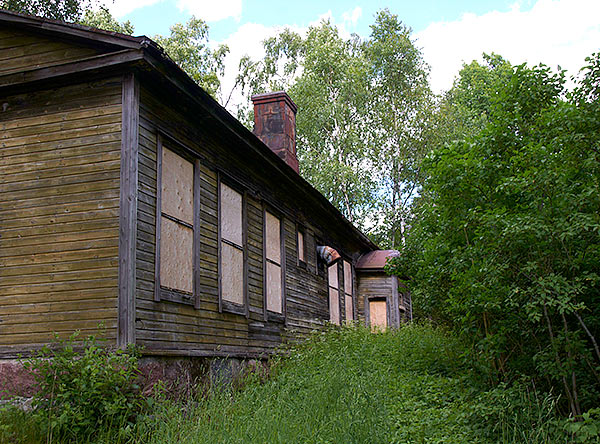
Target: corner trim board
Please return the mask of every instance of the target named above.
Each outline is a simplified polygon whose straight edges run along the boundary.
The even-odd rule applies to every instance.
[[[159,303],[161,299],[160,286],[160,254],[161,232],[161,216],[162,194],[162,151],[163,141],[160,132],[157,135],[156,167],[156,208],[155,231],[156,229],[155,238],[155,271],[154,294],[154,301]]]
[[[138,185],[138,156],[139,134],[139,84],[133,73],[128,73],[123,76],[122,85],[122,119],[121,142],[120,183],[119,230],[118,307],[117,345],[122,347],[130,343],[135,343],[135,316],[136,256]]]

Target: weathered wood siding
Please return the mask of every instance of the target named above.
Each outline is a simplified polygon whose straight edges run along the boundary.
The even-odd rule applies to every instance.
[[[191,122],[186,122],[184,117],[173,109],[164,106],[146,89],[142,87],[140,110],[139,182],[138,207],[136,294],[136,342],[148,351],[163,354],[203,355],[226,354],[239,348],[246,348],[248,344],[247,320],[243,316],[218,312],[217,269],[217,173],[204,165],[200,164],[201,192],[200,223],[201,238],[200,293],[199,309],[191,305],[166,301],[154,302],[156,219],[156,161],[158,128],[166,127],[175,132],[180,141],[201,152],[205,152],[202,135],[195,132]]]
[[[35,35],[4,27],[0,32],[0,75],[41,68],[97,55],[100,51],[88,47],[49,39],[39,35]]]
[[[79,329],[85,334],[97,329],[98,323],[103,322],[109,338],[116,338],[117,298],[120,145],[121,133],[121,81],[117,78],[0,98],[0,356],[8,356],[50,341],[53,332],[69,334]]]
[[[258,355],[270,351],[284,340],[299,336],[323,325],[329,318],[327,278],[324,270],[317,271],[315,234],[322,238],[325,234],[320,232],[303,216],[299,216],[296,209],[289,206],[294,201],[274,196],[278,184],[271,184],[262,171],[250,168],[233,152],[242,148],[204,124],[205,117],[196,110],[189,110],[182,106],[164,106],[166,100],[142,83],[140,104],[139,188],[137,250],[136,342],[144,347],[148,353],[194,355]],[[201,194],[200,199],[200,259],[200,293],[197,305],[162,300],[155,302],[156,184],[156,167],[157,139],[160,133],[165,145],[189,148],[200,155]],[[248,292],[248,316],[219,311],[218,298],[218,246],[217,242],[218,216],[217,183],[218,173],[240,183],[246,189]],[[282,214],[284,230],[286,314],[285,320],[265,318],[263,284],[263,214],[265,206],[273,205]],[[306,265],[299,265],[296,248],[298,218],[302,218],[306,239]],[[343,313],[343,295],[339,303]]]
[[[393,294],[392,287],[392,277],[387,275],[383,272],[366,272],[362,271],[358,273],[357,281],[358,295],[357,301],[358,318],[364,322],[367,310],[368,310],[366,302],[369,298],[391,298]]]

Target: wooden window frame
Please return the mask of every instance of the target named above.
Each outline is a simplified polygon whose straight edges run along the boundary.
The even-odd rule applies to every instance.
[[[342,262],[342,268],[344,279],[344,292],[343,290],[344,298],[344,316],[346,313],[345,307],[346,302],[345,298],[347,295],[351,297],[352,301],[352,318],[350,321],[355,321],[357,317],[356,314],[356,299],[355,294],[356,292],[354,287],[355,279],[355,271],[354,266],[351,260],[347,259],[346,257],[342,257],[341,264]],[[344,266],[344,262],[347,262],[350,266],[350,271],[351,289],[352,293],[347,293],[347,286],[345,273]],[[349,321],[349,319],[344,320]]]
[[[388,296],[374,295],[376,296],[368,296],[365,300],[365,324],[367,328],[372,328],[370,314],[370,302],[381,301],[385,301],[386,307],[386,329],[391,328],[391,312],[390,301]]]
[[[318,276],[323,276],[328,283],[328,273],[327,264],[321,259],[317,249],[318,245],[324,246],[322,245],[327,245],[322,239],[315,234],[314,240],[315,240],[314,248],[315,260],[315,274]]]
[[[287,318],[287,302],[286,279],[285,228],[285,220],[284,213],[273,206],[263,202],[262,211],[263,256],[263,302],[264,320],[266,321],[286,323]],[[281,262],[280,266],[281,270],[282,306],[282,313],[271,312],[267,308],[267,262],[269,261],[266,256],[266,248],[267,244],[266,233],[266,217],[267,211],[280,220],[280,252]]]
[[[306,235],[307,237],[307,231],[304,225],[300,224],[301,223],[296,223],[296,238],[295,240],[296,246],[297,266],[304,269],[308,269],[308,259],[307,240]],[[300,260],[300,247],[298,239],[300,232],[303,236],[303,245],[302,245],[304,253],[304,260]]]
[[[165,217],[193,230],[193,239],[192,243],[193,255],[193,290],[192,295],[181,291],[160,287],[160,265],[161,255],[160,251],[162,207],[162,160],[165,137],[159,132],[157,136],[156,169],[156,184],[155,245],[155,275],[154,302],[167,301],[189,305],[193,305],[196,310],[200,308],[200,208],[200,197],[201,193],[200,186],[200,160],[187,152],[180,143],[168,137],[168,145],[170,150],[193,164],[193,226],[170,215],[164,214]]]
[[[328,311],[329,315],[329,322],[334,325],[342,325],[342,305],[340,300],[341,298],[339,265],[341,261],[337,260],[335,263],[329,266],[325,265],[326,274],[327,290]],[[335,323],[331,321],[331,300],[329,292],[331,288],[337,291],[338,311],[339,323]],[[329,268],[334,266],[336,267],[337,279],[337,288],[330,285],[329,278]]]
[[[249,319],[248,282],[248,227],[247,204],[247,189],[238,182],[218,169],[217,174],[217,229],[218,287],[218,308],[220,313],[227,312],[244,316]],[[243,305],[222,299],[222,241],[236,248],[240,248],[234,242],[222,239],[221,226],[221,219],[222,215],[221,204],[221,185],[224,184],[242,195],[242,231],[243,275]]]

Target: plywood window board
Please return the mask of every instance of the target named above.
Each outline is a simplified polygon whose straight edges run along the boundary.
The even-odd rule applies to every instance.
[[[345,304],[345,308],[346,320],[354,320],[353,303],[353,279],[352,266],[348,261],[344,260],[343,262],[344,282]]]
[[[297,246],[298,260],[305,263],[306,262],[305,251],[305,246],[304,233],[300,228],[297,233]]]
[[[283,313],[282,294],[282,286],[281,267],[278,265],[267,261],[267,287],[267,310],[276,313]]]
[[[328,285],[333,288],[337,289],[339,288],[338,275],[338,266],[337,262],[332,265],[328,267]]]
[[[265,211],[264,223],[265,245],[265,252],[266,276],[265,280],[266,292],[266,310],[274,313],[283,314],[283,284],[282,261],[282,251],[281,220],[269,211]]]
[[[337,262],[332,265],[328,267],[328,276],[329,296],[329,300],[330,322],[339,325],[340,323],[340,302],[338,271],[338,264]]]
[[[229,302],[242,307],[245,303],[245,276],[244,253],[244,225],[243,221],[244,215],[243,211],[244,195],[221,181],[219,185],[220,247],[220,296],[222,301]]]
[[[268,211],[265,214],[266,254],[266,258],[277,264],[281,264],[281,247],[280,224],[280,220]]]
[[[161,287],[186,293],[193,294],[194,288],[194,164],[165,147],[161,148],[160,200],[160,206],[159,279]]]
[[[330,318],[330,322],[339,326],[340,322],[340,313],[339,296],[339,292],[337,289],[330,287],[329,290],[329,296]]]
[[[374,331],[381,330],[385,330],[387,327],[387,303],[385,299],[379,299],[375,300],[369,300],[369,311],[370,323],[371,327]]]
[[[161,200],[162,212],[188,224],[193,225],[193,191],[194,167],[192,163],[165,147],[162,148],[162,169]]]
[[[244,305],[244,292],[243,251],[228,244],[224,243],[222,246],[221,255],[222,266],[221,273],[221,284],[222,282],[221,295],[223,300],[232,302],[240,305]]]
[[[346,320],[349,321],[354,320],[353,303],[353,299],[351,295],[346,294],[345,297],[345,308]]]
[[[241,247],[243,243],[243,225],[242,221],[243,215],[242,211],[243,199],[243,195],[225,184],[221,182],[220,191],[221,219],[221,237]]]

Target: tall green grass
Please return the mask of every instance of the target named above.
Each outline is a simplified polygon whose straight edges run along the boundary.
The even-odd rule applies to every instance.
[[[427,326],[411,325],[398,330],[374,334],[364,327],[347,327],[314,334],[306,341],[286,350],[281,357],[273,359],[269,377],[255,373],[246,379],[242,388],[225,386],[215,387],[196,399],[174,402],[163,399],[156,402],[148,413],[139,417],[135,427],[125,430],[101,430],[94,442],[119,443],[170,443],[251,444],[302,443],[320,444],[383,443],[529,443],[568,443],[554,412],[555,399],[551,396],[541,396],[521,383],[489,389],[460,342],[444,331]],[[3,426],[6,416],[0,415],[0,431]]]
[[[399,330],[376,334],[363,327],[350,327],[316,334],[306,342],[289,350],[289,354],[274,365],[270,378],[263,384],[259,378],[250,378],[243,390],[237,392],[223,388],[185,409],[175,404],[167,406],[139,429],[148,443],[315,443],[370,443],[537,443],[564,442],[550,436],[554,412],[551,398],[538,399],[526,398],[527,392],[521,385],[486,390],[459,342],[445,332],[426,326],[412,325]]]

